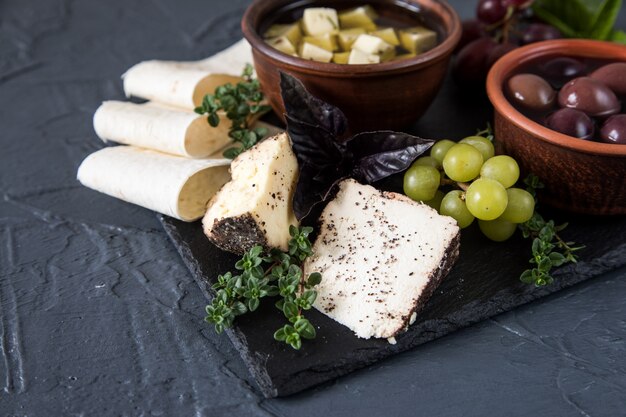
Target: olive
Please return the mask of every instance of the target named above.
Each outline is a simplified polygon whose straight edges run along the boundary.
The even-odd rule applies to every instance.
[[[605,122],[602,127],[600,131],[600,137],[603,142],[626,145],[626,114],[620,114],[609,117]]]
[[[593,117],[600,117],[609,116],[618,113],[621,107],[620,103],[615,94],[612,90],[602,83],[590,77],[579,77],[565,84],[559,93],[558,99],[561,107],[566,107],[580,110]]]
[[[586,71],[586,66],[581,62],[575,59],[566,57],[559,57],[550,60],[541,67],[541,69],[547,80],[549,80],[554,87],[559,88],[572,79],[585,75]]]
[[[507,86],[509,94],[514,102],[529,109],[537,111],[548,110],[551,108],[555,100],[556,94],[554,90],[546,80],[536,75],[524,73],[516,75],[509,79]]]
[[[584,113],[578,110],[568,108],[564,108],[553,113],[546,118],[545,124],[548,128],[572,137],[588,140],[594,137],[594,124],[591,118]]]
[[[614,63],[606,65],[596,70],[591,74],[591,78],[598,80],[608,87],[617,95],[626,95],[626,63],[621,62],[619,63]]]

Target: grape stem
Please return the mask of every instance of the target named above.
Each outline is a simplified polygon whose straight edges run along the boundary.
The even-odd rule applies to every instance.
[[[509,6],[506,14],[504,18],[498,22],[486,27],[486,32],[492,32],[499,28],[502,29],[498,37],[497,35],[495,40],[502,41],[498,43],[507,44],[509,37],[509,33],[512,26],[514,26],[515,18],[515,9],[513,6]]]
[[[446,185],[450,185],[455,186],[464,191],[468,191],[466,190],[468,189],[470,184],[461,182],[457,182],[450,179],[444,178],[442,178],[440,183],[442,186]]]

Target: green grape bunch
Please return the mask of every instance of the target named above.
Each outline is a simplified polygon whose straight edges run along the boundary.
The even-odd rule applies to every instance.
[[[555,228],[553,223],[545,222],[536,212],[536,189],[541,188],[540,180],[531,176],[526,182],[527,188],[515,187],[520,178],[520,169],[516,159],[506,155],[496,155],[490,127],[458,142],[445,139],[434,143],[429,155],[418,158],[405,173],[403,186],[405,194],[414,200],[422,202],[434,208],[441,214],[454,218],[461,229],[467,228],[476,221],[481,232],[490,240],[500,242],[510,239],[519,228],[525,237],[538,239],[542,228],[554,229],[555,233],[544,232],[542,237],[548,236],[557,243],[533,244],[531,264],[542,265],[542,269],[534,268],[523,273],[522,281],[540,286],[551,283],[550,268],[558,266],[565,262],[576,262],[576,256],[572,253],[579,249],[565,243],[555,232],[563,229]],[[565,253],[562,257],[554,253],[552,249],[559,249]]]

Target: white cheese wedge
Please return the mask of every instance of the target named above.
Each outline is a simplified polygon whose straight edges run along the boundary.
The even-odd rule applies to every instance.
[[[348,59],[348,64],[375,64],[380,62],[380,56],[378,55],[366,53],[361,51],[357,49],[353,49],[350,53]]]
[[[454,218],[440,215],[433,209],[399,194],[379,191],[372,187],[362,185],[350,179],[341,182],[338,194],[325,208],[320,219],[320,232],[313,246],[314,255],[304,263],[305,275],[317,271],[322,274],[322,281],[317,287],[318,296],[314,306],[329,317],[350,328],[360,338],[391,338],[405,330],[450,269],[458,256],[459,248],[459,229]]]
[[[297,226],[298,222],[293,212],[292,201],[298,174],[298,166],[296,157],[291,148],[290,140],[286,132],[267,139],[235,158],[231,165],[231,180],[217,193],[209,203],[207,212],[203,219],[204,234],[217,246],[231,252],[241,254],[258,244],[266,248],[279,248],[286,252],[290,240],[289,229],[291,225]]]
[[[310,36],[315,36],[322,35],[326,33],[336,33],[339,29],[339,22],[337,12],[335,9],[329,8],[308,8],[304,10],[302,21],[302,25],[305,33]]]
[[[353,50],[355,49],[359,50],[368,54],[375,54],[380,56],[382,61],[392,57],[395,52],[395,47],[382,39],[376,36],[365,34],[360,34],[352,46]]]
[[[300,51],[300,57],[304,59],[312,60],[320,62],[325,62],[327,63],[331,61],[333,57],[333,53],[324,49],[320,47],[307,42],[303,42],[301,46]]]

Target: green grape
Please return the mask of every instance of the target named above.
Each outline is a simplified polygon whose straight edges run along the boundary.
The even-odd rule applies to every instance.
[[[470,136],[461,140],[459,143],[464,143],[472,146],[479,150],[483,156],[483,160],[486,161],[495,155],[495,151],[494,147],[491,141],[484,137],[480,136]]]
[[[450,148],[444,158],[443,163],[444,170],[447,176],[454,181],[463,182],[471,181],[479,175],[483,161],[482,154],[473,146],[466,144],[457,144]]]
[[[508,188],[514,185],[518,181],[520,173],[519,167],[516,161],[508,155],[499,155],[489,159],[485,162],[480,171],[481,177],[495,180],[502,184],[504,188]]]
[[[528,221],[532,216],[534,212],[535,201],[532,195],[528,192],[522,189],[516,188],[507,188],[508,203],[507,207],[501,217],[501,219],[518,224]]]
[[[423,201],[423,203],[429,206],[438,211],[440,207],[442,199],[444,198],[444,194],[441,190],[437,190],[433,199],[427,201]]]
[[[480,229],[485,236],[491,240],[498,242],[503,242],[510,238],[515,232],[517,225],[501,218],[489,221],[479,220],[478,224]]]
[[[435,168],[439,168],[441,166],[439,162],[437,160],[430,156],[425,156],[417,159],[413,164],[416,165],[430,166]]]
[[[440,210],[440,214],[452,217],[456,220],[460,228],[466,228],[474,221],[475,217],[468,210],[465,202],[462,198],[463,196],[463,192],[459,190],[453,190],[446,194],[441,203]]]
[[[465,194],[466,196],[465,200],[468,209],[472,215],[481,220],[494,220],[502,215],[506,208],[508,203],[508,198],[506,190],[500,183],[494,180],[486,178],[479,178],[470,185]]]
[[[445,140],[440,140],[435,143],[431,149],[430,156],[436,160],[441,166],[444,158],[450,148],[456,144],[456,143],[450,140],[444,139]]]
[[[440,174],[438,170],[430,166],[419,165],[413,164],[406,172],[404,176],[404,184],[403,186],[404,192],[407,196],[416,201],[428,201],[434,198],[440,184]]]

